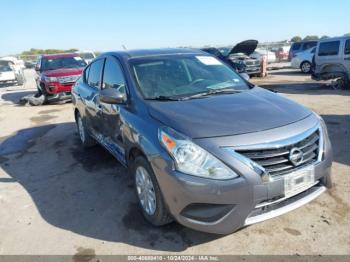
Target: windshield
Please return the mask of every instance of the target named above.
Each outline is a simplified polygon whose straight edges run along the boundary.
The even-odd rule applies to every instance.
[[[140,90],[145,99],[150,99],[160,97],[186,97],[197,94],[223,90],[239,91],[248,90],[249,87],[240,76],[231,69],[212,56],[201,56],[172,56],[151,58],[135,59],[130,62],[132,70],[134,74]]]
[[[84,67],[87,65],[85,61],[80,57],[79,56],[75,56],[73,57],[69,57],[49,58],[51,59],[44,58],[42,66],[42,70],[52,70],[64,68],[71,68]]]
[[[0,72],[7,72],[12,71],[11,67],[9,66],[4,65],[0,65]]]

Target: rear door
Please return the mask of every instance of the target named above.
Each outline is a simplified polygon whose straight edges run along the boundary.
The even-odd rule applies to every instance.
[[[104,140],[105,145],[113,154],[119,160],[123,163],[125,163],[124,145],[123,141],[122,130],[123,120],[121,114],[125,109],[125,105],[113,104],[108,104],[101,102],[101,108],[103,115],[102,133]],[[106,58],[103,74],[102,89],[113,88],[117,89],[126,96],[126,83],[123,71],[121,66],[119,62],[115,57],[110,56]]]
[[[322,72],[323,68],[329,64],[335,65],[336,64],[340,64],[341,59],[340,44],[340,40],[331,40],[327,41],[321,41],[317,49],[316,63],[317,67],[317,72]]]
[[[344,67],[345,65],[348,75],[349,79],[350,77],[350,38],[345,40],[344,51],[343,57],[344,63]]]
[[[84,105],[85,110],[84,113],[84,120],[90,132],[97,138],[101,133],[102,111],[99,99],[99,93],[101,89],[102,71],[104,63],[104,58],[97,60],[90,64],[88,68],[85,70],[84,81],[83,85],[79,90],[79,94],[78,94]]]

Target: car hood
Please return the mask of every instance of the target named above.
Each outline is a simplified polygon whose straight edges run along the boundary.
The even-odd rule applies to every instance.
[[[258,43],[258,41],[256,40],[248,40],[241,42],[237,44],[233,47],[229,53],[229,55],[240,53],[246,54],[248,56],[254,52],[257,47]]]
[[[282,96],[255,86],[253,89],[239,93],[218,95],[204,98],[181,101],[149,101],[149,113],[153,118],[191,138],[200,138],[224,136],[234,135],[262,131],[287,125],[305,118],[312,113],[311,111],[300,105]]]
[[[80,75],[82,72],[84,68],[80,68],[80,67],[78,68],[62,68],[54,70],[48,70],[43,72],[44,75],[50,77],[66,76],[75,75]]]

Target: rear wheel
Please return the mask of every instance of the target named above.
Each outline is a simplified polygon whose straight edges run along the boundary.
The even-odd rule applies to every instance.
[[[138,199],[139,205],[145,218],[152,224],[156,226],[164,225],[170,223],[172,219],[165,205],[158,183],[151,167],[147,160],[141,156],[137,156],[132,165],[132,171],[134,178],[135,189]]]
[[[84,147],[90,147],[95,145],[96,143],[96,141],[91,137],[87,131],[83,120],[79,113],[77,113],[76,117],[76,121],[78,132],[81,142]]]
[[[306,73],[310,73],[311,71],[311,67],[312,69],[311,63],[307,61],[304,61],[300,66],[301,71],[306,74]]]

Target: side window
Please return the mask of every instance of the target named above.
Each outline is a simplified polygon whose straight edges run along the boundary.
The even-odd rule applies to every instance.
[[[326,42],[320,43],[318,54],[320,56],[327,56],[338,55],[339,51],[340,41],[329,41],[331,42]]]
[[[344,54],[349,55],[350,53],[350,39],[349,39],[347,40],[346,40],[344,52]]]
[[[88,78],[88,85],[92,87],[100,88],[101,74],[104,61],[104,59],[100,59],[92,63],[90,66]]]
[[[317,42],[307,42],[303,44],[303,46],[302,50],[306,50],[316,46],[317,44]]]
[[[125,93],[125,82],[122,69],[117,61],[110,57],[106,59],[104,70],[103,79],[103,88],[114,88],[118,89],[121,93]]]
[[[295,51],[300,49],[301,45],[301,43],[294,43],[292,46],[292,50]]]

